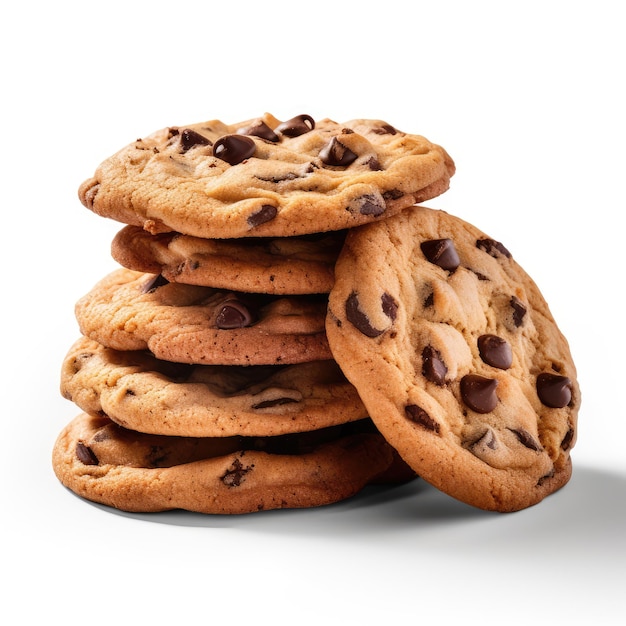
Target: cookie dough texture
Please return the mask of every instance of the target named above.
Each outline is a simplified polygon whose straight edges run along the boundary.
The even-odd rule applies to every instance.
[[[357,432],[331,437],[319,432],[319,442],[309,438],[285,442],[286,448],[277,452],[263,450],[265,444],[278,445],[273,441],[238,438],[178,438],[130,433],[107,418],[83,413],[74,418],[60,433],[53,448],[52,462],[55,473],[62,484],[81,497],[129,512],[154,512],[177,509],[210,514],[239,514],[271,509],[298,508],[326,505],[351,497],[394,466],[394,452],[378,432]]]
[[[132,143],[104,161],[79,188],[79,197],[83,205],[100,215],[156,233],[172,231],[203,238],[276,237],[343,229],[385,218],[415,203],[425,201],[446,191],[455,169],[453,161],[443,148],[418,135],[402,132],[381,120],[356,119],[341,124],[326,118],[317,122],[305,114],[282,123],[268,113],[257,119],[231,124],[215,120],[162,129]]]
[[[217,290],[211,288],[166,282],[162,277],[120,268],[112,272],[96,284],[92,290],[78,301],[75,308],[76,317],[82,334],[107,347],[119,350],[150,350],[157,358],[180,363],[235,365],[261,365],[332,359],[325,333],[326,298],[298,297],[269,297],[264,295],[242,294]]]
[[[366,418],[367,414],[356,389],[346,380],[335,361],[318,361],[287,366],[227,366],[185,365],[158,360],[146,351],[119,351],[108,349],[87,338],[79,338],[69,351],[63,363],[61,377],[61,394],[84,411],[93,415],[104,414],[122,426],[135,431],[163,435],[196,437],[273,436],[321,429]]]
[[[253,293],[280,294],[307,294],[328,293],[334,281],[334,266],[346,232],[336,231],[312,236],[273,238],[206,239],[171,232],[153,235],[137,226],[125,226],[113,239],[111,249],[113,258],[126,268],[146,273],[160,274],[169,281]]]
[[[580,392],[568,344],[558,328],[539,289],[504,246],[470,224],[445,212],[416,206],[380,223],[363,226],[350,232],[336,266],[334,286],[330,294],[327,333],[332,352],[348,379],[356,386],[372,419],[390,444],[419,475],[443,491],[464,502],[487,510],[513,511],[535,504],[567,482],[571,473],[570,451],[575,443]]]

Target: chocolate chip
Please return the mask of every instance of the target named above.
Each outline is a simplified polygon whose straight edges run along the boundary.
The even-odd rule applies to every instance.
[[[422,373],[426,379],[440,386],[445,385],[445,378],[448,371],[439,351],[429,345],[424,348],[422,352],[422,359],[423,363],[422,368]]]
[[[227,486],[232,487],[239,487],[245,478],[245,475],[251,470],[253,466],[245,467],[243,465],[239,459],[235,459],[230,467],[221,478],[222,482]]]
[[[247,222],[251,227],[255,227],[272,220],[276,217],[277,213],[277,208],[272,205],[263,205],[260,210],[252,214],[247,218]]]
[[[572,381],[567,377],[549,373],[542,373],[537,376],[536,385],[537,391],[539,398],[544,405],[553,408],[562,408],[566,406],[571,402],[572,394]]]
[[[322,149],[319,153],[319,157],[324,164],[332,166],[347,166],[354,162],[357,158],[357,154],[356,154],[338,140],[337,137],[333,137]]]
[[[476,241],[476,247],[484,251],[495,258],[498,258],[499,256],[503,256],[507,258],[513,257],[506,247],[501,243],[497,241],[492,239],[487,238],[485,239],[480,239]]]
[[[486,334],[479,337],[477,342],[480,355],[483,361],[489,365],[501,369],[507,369],[511,367],[512,363],[512,351],[508,342],[502,338],[498,336],[490,334]]]
[[[510,431],[514,433],[520,442],[526,447],[535,451],[539,451],[543,448],[541,446],[534,438],[529,432],[522,428],[517,429],[513,429],[509,428]]]
[[[386,331],[380,330],[372,326],[368,317],[360,308],[357,292],[352,292],[346,301],[345,309],[347,318],[353,325],[358,330],[363,334],[371,338],[378,337]],[[395,320],[397,313],[398,305],[391,295],[384,293],[381,298],[381,306],[383,311],[391,321]]]
[[[471,374],[464,376],[461,380],[460,385],[461,395],[466,405],[471,409],[479,413],[487,413],[494,410],[498,402],[498,398],[496,394],[496,388],[499,382],[495,379],[487,378],[479,375]]]
[[[276,132],[280,133],[288,137],[296,137],[311,131],[315,128],[315,121],[310,115],[302,114],[288,120],[282,123],[276,128]]]
[[[386,205],[381,203],[380,199],[376,196],[372,195],[365,195],[358,199],[361,203],[359,208],[359,212],[363,215],[378,216],[382,214],[386,211]]]
[[[185,129],[180,133],[181,141],[181,147],[184,153],[193,147],[199,145],[211,145],[211,141],[199,133],[191,129]]]
[[[421,243],[421,249],[428,261],[438,266],[447,271],[454,272],[460,264],[460,260],[453,242],[449,239],[438,239],[425,241]]]
[[[238,301],[233,299],[225,302],[222,307],[216,318],[216,326],[220,329],[231,329],[247,327],[254,321],[252,314],[245,305]]]
[[[369,169],[373,171],[381,171],[383,168],[377,158],[373,157],[371,157],[366,163]]]
[[[80,462],[86,465],[98,465],[99,461],[93,450],[82,442],[78,442],[76,446],[76,455]]]
[[[163,276],[159,274],[153,277],[147,281],[144,285],[141,292],[145,294],[152,293],[162,286],[169,284],[169,281]]]
[[[392,296],[386,292],[381,296],[381,304],[383,312],[388,316],[393,323],[397,316],[398,304]]]
[[[440,430],[440,425],[422,408],[417,405],[407,405],[405,408],[405,413],[408,419],[422,426],[428,430],[439,434]]]
[[[404,193],[401,191],[397,189],[391,189],[393,190],[388,190],[383,193],[383,198],[386,200],[397,200],[403,197]]]
[[[256,144],[252,139],[244,135],[226,135],[219,138],[213,147],[213,155],[221,160],[225,161],[231,165],[235,165],[240,163],[253,155],[256,149]]]
[[[245,128],[240,128],[237,132],[238,134],[256,136],[274,143],[279,141],[279,137],[263,120],[258,120],[258,121]]]
[[[522,325],[524,317],[527,313],[527,309],[523,302],[516,297],[517,296],[512,296],[510,300],[510,305],[513,310],[513,321],[516,327],[520,327]]]
[[[380,127],[374,128],[371,130],[376,134],[383,135],[387,134],[394,135],[397,133],[396,129],[392,126],[388,124],[385,124]]]

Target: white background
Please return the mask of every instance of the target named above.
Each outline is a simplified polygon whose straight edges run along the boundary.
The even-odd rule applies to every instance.
[[[278,624],[379,624],[407,618],[413,623],[548,624],[587,619],[598,625],[624,623],[618,613],[626,575],[626,478],[624,386],[623,226],[625,165],[624,34],[617,1],[435,2],[278,2],[66,2],[6,2],[0,11],[2,208],[2,462],[1,566],[4,573],[0,618],[4,624],[24,624],[41,615],[94,625],[114,623],[252,623],[267,618]],[[230,123],[255,117],[267,110],[282,120],[301,113],[343,121],[358,117],[378,118],[444,145],[459,168],[448,193],[426,204],[457,214],[505,244],[541,288],[575,355],[583,397],[573,479],[564,489],[533,508],[513,515],[487,514],[459,504],[419,483],[384,492],[368,491],[351,501],[320,509],[226,517],[183,514],[128,515],[82,501],[58,484],[51,467],[50,454],[57,433],[79,411],[58,394],[60,362],[78,334],[73,303],[115,266],[109,255],[110,239],[121,226],[91,213],[77,201],[77,187],[104,158],[133,140],[159,128],[217,118]]]

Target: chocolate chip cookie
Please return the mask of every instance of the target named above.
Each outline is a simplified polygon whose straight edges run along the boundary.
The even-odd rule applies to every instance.
[[[181,363],[235,365],[258,365],[296,363],[332,359],[325,333],[325,319],[327,295],[287,296],[282,297],[217,290],[212,288],[169,282],[161,276],[118,268],[99,281],[92,290],[77,302],[75,310],[81,333],[107,347],[119,350],[149,350],[159,359]]]
[[[56,475],[62,484],[83,498],[129,512],[154,512],[179,509],[209,514],[238,514],[264,510],[321,506],[351,497],[370,483],[381,480],[394,464],[396,453],[377,431],[368,425],[369,420],[309,433],[263,438],[230,437],[210,438],[171,437],[138,433],[125,429],[103,416],[93,416],[83,413],[74,418],[60,433],[53,448],[52,463]]]
[[[146,273],[160,274],[169,281],[247,292],[273,294],[305,294],[328,293],[334,281],[334,265],[345,236],[345,230],[300,237],[220,239],[205,239],[172,232],[153,235],[137,226],[125,226],[113,239],[111,249],[113,258],[126,268]]]
[[[260,118],[232,124],[217,120],[165,128],[132,143],[104,161],[80,187],[79,198],[84,205],[98,214],[131,225],[137,225],[152,233],[177,232],[203,238],[278,237],[342,229],[386,218],[415,203],[425,201],[446,191],[455,169],[453,161],[444,149],[421,136],[400,131],[384,121],[361,119],[340,123],[327,119],[316,121],[309,115],[300,115],[283,122],[266,113]]]
[[[569,481],[581,396],[571,353],[538,287],[503,245],[470,224],[450,214],[416,206],[379,223],[359,227],[349,233],[335,270],[335,284],[329,296],[327,333],[333,356],[358,390],[367,410],[385,438],[419,475],[453,497],[480,508],[504,512],[518,510],[536,503]]]
[[[187,365],[158,360],[146,351],[115,351],[83,337],[72,346],[64,360],[61,373],[61,393],[87,413],[106,415],[121,425],[136,431],[163,435],[197,437],[254,436],[272,436],[319,429],[367,418],[367,413],[356,390],[346,379],[334,361],[317,361],[284,366],[227,366]]]

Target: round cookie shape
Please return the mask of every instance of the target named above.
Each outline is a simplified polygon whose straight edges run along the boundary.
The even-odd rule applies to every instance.
[[[139,226],[154,234],[172,231],[203,238],[281,237],[344,229],[386,218],[407,207],[434,197],[446,191],[455,169],[453,161],[444,149],[421,136],[402,132],[381,120],[356,119],[342,124],[326,119],[316,121],[306,114],[281,122],[267,113],[260,118],[232,124],[214,120],[177,127],[167,127],[128,145],[101,163],[93,176],[81,184],[78,194],[83,205],[100,215],[131,225]]]
[[[447,213],[416,206],[383,222],[359,227],[349,233],[335,269],[335,284],[329,296],[327,335],[335,359],[358,390],[368,412],[385,438],[421,477],[453,497],[482,509],[506,512],[532,506],[565,484],[571,475],[570,451],[575,443],[580,396],[572,354],[539,289],[506,248],[469,223]]]
[[[119,350],[150,350],[157,358],[180,363],[234,365],[254,365],[285,364],[332,359],[324,329],[327,296],[268,296],[264,294],[244,294],[217,290],[212,288],[169,282],[161,276],[118,268],[96,284],[93,289],[76,303],[75,314],[82,334],[107,347]]]
[[[160,435],[194,437],[271,436],[321,429],[366,418],[367,414],[356,390],[346,379],[334,361],[317,361],[284,366],[226,366],[190,365],[161,361],[144,351],[115,351],[84,337],[76,341],[64,359],[61,374],[61,394],[87,413],[105,415],[117,423],[131,430]]]
[[[334,281],[334,266],[345,236],[345,231],[335,231],[307,236],[274,238],[206,239],[171,232],[153,235],[137,226],[126,226],[112,239],[111,250],[113,258],[126,268],[146,273],[160,274],[169,281],[254,293],[279,294],[307,294],[328,293]]]
[[[333,429],[276,438],[245,438],[241,437],[205,438],[171,437],[138,433],[125,429],[106,418],[83,413],[74,418],[60,433],[53,448],[52,465],[57,478],[64,486],[85,499],[129,512],[155,512],[178,509],[208,514],[241,514],[265,510],[321,506],[349,498],[393,468],[395,452],[375,429]]]

